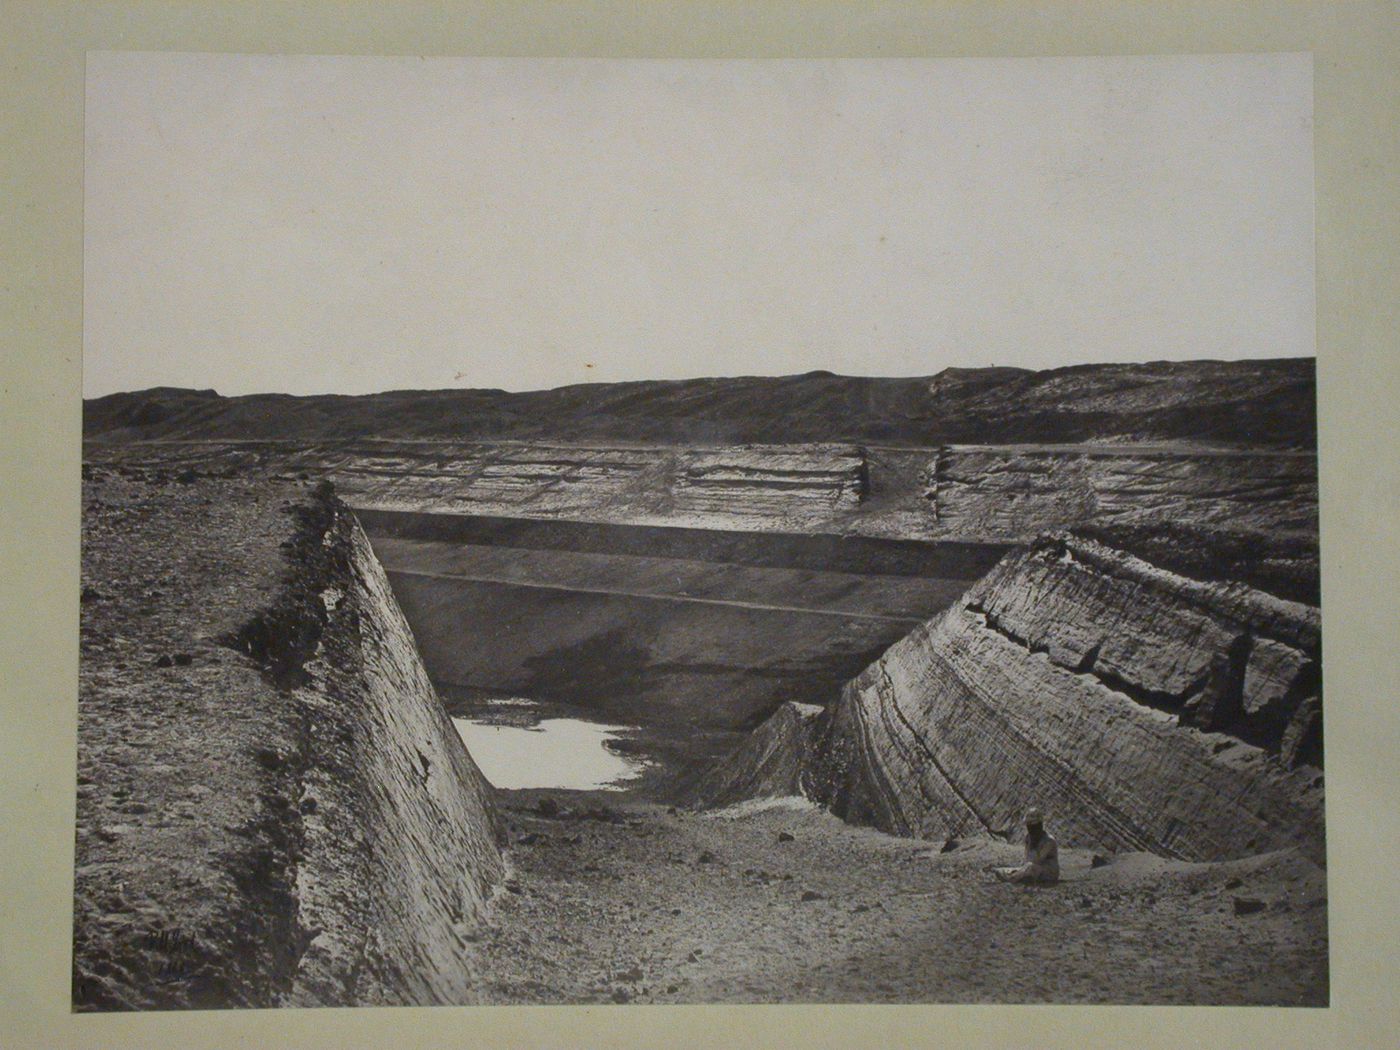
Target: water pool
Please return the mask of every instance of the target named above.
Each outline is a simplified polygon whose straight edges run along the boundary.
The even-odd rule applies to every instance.
[[[583,790],[624,788],[625,782],[640,775],[646,765],[643,761],[609,748],[609,742],[627,738],[633,727],[603,724],[574,717],[541,717],[523,725],[520,717],[521,703],[514,700],[509,721],[497,713],[452,718],[458,733],[488,781],[501,789],[552,788]]]

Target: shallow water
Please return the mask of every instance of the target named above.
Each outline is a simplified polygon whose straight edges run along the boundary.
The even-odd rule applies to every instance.
[[[453,722],[467,748],[489,782],[501,789],[552,788],[583,790],[624,788],[625,782],[640,775],[646,763],[608,749],[607,742],[624,738],[631,727],[596,723],[570,717],[541,718],[529,725],[510,724],[488,714],[478,718],[454,717]]]

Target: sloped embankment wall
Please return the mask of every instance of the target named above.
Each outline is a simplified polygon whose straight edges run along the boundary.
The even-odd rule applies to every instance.
[[[753,798],[794,796],[804,794],[804,776],[817,760],[825,708],[791,701],[783,704],[731,753],[681,787],[677,794],[683,802],[696,807],[718,807]]]
[[[1324,854],[1321,753],[1320,632],[1317,610],[1245,587],[1187,580],[1100,544],[1060,535],[1010,554],[950,610],[907,636],[847,686],[834,714],[809,790],[845,818],[915,837],[1013,829],[1027,806],[1040,805],[1066,841],[1199,860],[1224,859],[1295,845],[1320,863]]]
[[[467,942],[503,869],[489,788],[442,709],[385,576],[356,520],[328,489],[153,478],[95,480],[85,487],[83,624],[72,1004],[79,1010],[470,1002],[474,994]]]
[[[328,619],[315,658],[306,663],[307,682],[297,690],[307,716],[307,764],[301,787],[305,847],[296,882],[301,926],[310,937],[287,1000],[291,1004],[461,1003],[471,1000],[471,972],[464,964],[466,940],[492,887],[504,873],[496,841],[490,789],[441,706],[386,577],[357,521],[341,505],[327,537],[346,555],[343,567],[321,592]]]
[[[1012,833],[1031,804],[1050,810],[1053,827],[1068,844],[1155,853],[1193,860],[1225,859],[1294,846],[1319,863],[1325,858],[1319,620],[1317,608],[1282,600],[1242,584],[1208,583],[1186,578],[1094,541],[1061,534],[1013,552],[948,611],[914,630],[846,686],[838,704],[820,712],[788,704],[688,789],[687,800],[699,805],[722,805],[748,797],[801,792],[854,822],[913,837]]]

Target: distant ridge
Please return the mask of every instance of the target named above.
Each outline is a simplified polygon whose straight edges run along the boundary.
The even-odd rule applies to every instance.
[[[499,390],[394,391],[360,396],[261,394],[224,398],[213,391],[161,387],[84,401],[84,438],[103,441],[170,439],[280,439],[325,440],[366,438],[603,440],[659,444],[797,443],[831,441],[927,446],[950,443],[1021,443],[1099,440],[1188,441],[1241,446],[1313,449],[1316,443],[1315,360],[1308,358],[1233,362],[1205,361],[1076,366],[1040,371],[1003,367],[947,369],[933,376],[908,378],[846,377],[822,371],[783,377],[747,377],[573,385],[545,391],[511,393]]]

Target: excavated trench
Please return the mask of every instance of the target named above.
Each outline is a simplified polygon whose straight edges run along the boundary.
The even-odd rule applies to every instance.
[[[786,701],[825,705],[835,702],[843,685],[916,626],[950,605],[1004,554],[1005,545],[899,540],[815,534],[767,533],[360,509],[356,510],[418,642],[425,665],[453,715],[483,726],[501,722],[500,699],[533,701],[536,708],[514,707],[534,734],[546,767],[558,773],[560,725],[580,740],[577,762],[597,761],[599,748],[646,760],[642,785],[658,789],[721,757]],[[472,751],[489,764],[492,739],[524,756],[518,732],[474,732]],[[631,730],[603,740],[571,723],[607,723]]]

